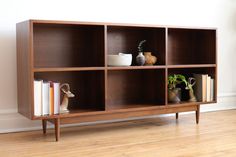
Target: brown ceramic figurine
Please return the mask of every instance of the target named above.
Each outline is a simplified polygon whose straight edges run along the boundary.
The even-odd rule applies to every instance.
[[[72,93],[71,93],[69,84],[67,83],[65,83],[61,85],[60,88],[61,90],[64,94],[63,98],[62,103],[60,106],[60,113],[67,113],[69,112],[68,108],[69,98],[76,96]]]
[[[146,66],[150,65],[154,65],[157,61],[157,57],[154,56],[150,53],[152,52],[144,52],[145,60],[145,65],[148,65]]]
[[[191,76],[188,80],[187,84],[186,89],[189,90],[189,101],[192,102],[196,102],[197,100],[194,94],[193,87],[195,85],[196,81],[196,79],[192,77]]]

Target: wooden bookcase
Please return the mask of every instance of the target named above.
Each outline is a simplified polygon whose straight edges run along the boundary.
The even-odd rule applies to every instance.
[[[46,127],[47,121],[55,124],[55,130],[56,140],[58,140],[60,135],[60,124],[74,123],[114,119],[171,113],[176,113],[176,119],[179,112],[192,111],[196,111],[196,121],[198,124],[199,118],[200,104],[216,103],[217,99],[217,53],[216,44],[217,32],[215,28],[194,28],[147,25],[100,23],[61,21],[33,20],[29,20],[17,24],[17,65],[18,87],[18,111],[23,115],[33,120],[42,120],[43,132],[46,133]],[[214,101],[208,102],[188,102],[187,94],[183,92],[183,101],[178,104],[174,104],[168,103],[168,94],[167,83],[168,75],[177,73],[190,76],[194,73],[206,73],[215,79],[214,86]],[[60,82],[63,83],[69,83],[72,91],[76,96],[69,101],[70,113],[47,116],[34,116],[34,100],[33,85],[35,79],[40,79]],[[152,66],[137,66],[134,59],[137,55],[137,44],[144,39],[148,41],[146,46],[148,50],[158,57],[157,64]],[[107,54],[116,54],[119,52],[127,52],[133,54],[132,66],[124,67],[111,67],[107,66]]]

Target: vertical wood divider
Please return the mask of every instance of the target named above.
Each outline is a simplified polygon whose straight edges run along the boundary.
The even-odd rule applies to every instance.
[[[215,32],[216,30],[215,35],[216,33],[215,39],[215,43],[216,41],[215,46],[215,56],[216,54],[215,58],[215,62],[216,66],[215,71],[215,81],[214,85],[215,89],[214,87],[214,93],[215,93],[213,97],[214,100],[217,100],[217,94],[218,88],[217,83],[218,85],[217,81],[218,83],[218,58],[217,60],[218,56],[218,50],[217,52],[218,48],[217,50],[218,45],[217,47],[218,43],[218,31],[216,28]]]
[[[29,96],[30,96],[29,98],[30,100],[28,101],[32,103],[30,104],[34,104],[34,51],[33,44],[34,46],[33,40],[34,42],[33,37],[33,23],[30,19],[29,24],[30,26],[28,27],[30,28],[29,31],[29,43],[30,41],[29,48],[29,59],[28,59],[30,67],[29,66],[30,70],[29,76],[30,74],[30,79],[29,84],[30,82],[29,88],[30,86],[29,93],[30,91]],[[34,115],[34,105],[31,105],[31,115],[33,115],[32,118]]]
[[[168,103],[168,67],[167,69],[168,61],[168,29],[169,28],[165,27],[165,67],[166,65],[165,72],[165,82],[166,80],[165,86],[166,84],[165,89],[165,105],[169,104]]]
[[[168,68],[165,68],[165,105],[168,105]]]
[[[165,31],[165,65],[168,65],[168,29],[166,26]]]
[[[107,110],[108,101],[108,97],[107,88],[108,88],[107,86],[108,82],[108,78],[107,65],[107,53],[108,55],[107,48],[107,25],[104,25],[104,57],[105,63],[104,67],[105,65],[105,70],[104,75],[105,75],[104,77],[105,85],[104,89],[105,87],[104,93],[105,91],[105,102],[104,100],[105,104],[105,110]]]

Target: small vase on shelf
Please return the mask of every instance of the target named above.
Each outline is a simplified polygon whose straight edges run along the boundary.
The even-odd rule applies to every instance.
[[[154,65],[157,61],[157,57],[154,56],[150,53],[152,52],[144,52],[145,60],[145,65],[149,66]]]
[[[143,46],[146,41],[147,40],[143,40],[139,42],[138,47],[138,53],[139,53],[136,57],[136,64],[139,66],[143,66],[145,63],[145,56],[143,54]]]
[[[142,66],[145,64],[145,57],[142,52],[138,52],[140,53],[136,56],[136,63],[137,65]]]

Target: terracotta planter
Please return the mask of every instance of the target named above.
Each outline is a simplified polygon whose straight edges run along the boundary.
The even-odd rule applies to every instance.
[[[150,53],[152,52],[144,52],[145,60],[145,65],[154,65],[157,61],[157,57],[154,56]]]
[[[177,88],[173,89],[169,89],[168,92],[168,102],[175,103],[179,103],[181,100],[181,88]]]

